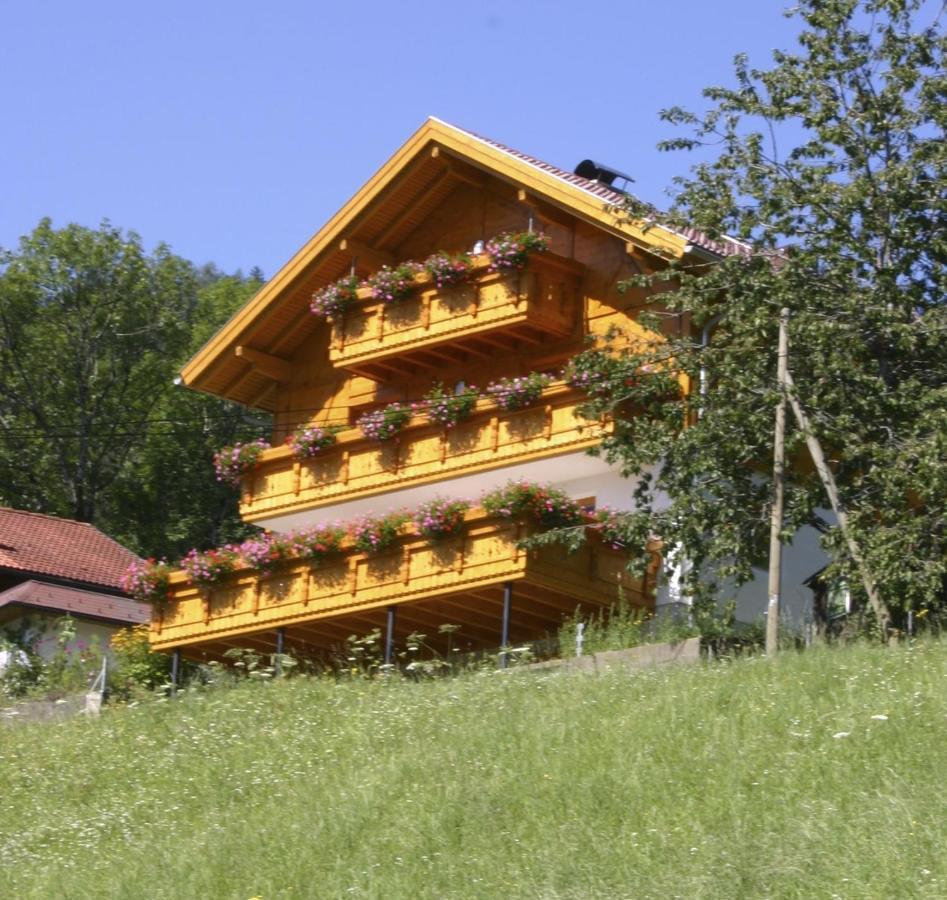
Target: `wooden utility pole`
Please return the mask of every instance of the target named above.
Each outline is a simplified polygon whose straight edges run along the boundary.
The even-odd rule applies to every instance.
[[[783,308],[780,313],[778,351],[777,381],[780,396],[776,411],[773,462],[773,502],[771,514],[768,591],[765,652],[768,657],[775,657],[778,650],[778,634],[780,607],[781,567],[782,548],[781,535],[783,523],[785,464],[785,429],[788,380],[788,331],[789,309]]]
[[[807,416],[795,394],[795,385],[791,375],[786,371],[788,398],[799,427],[805,437],[806,444],[829,500],[832,509],[836,517],[850,555],[857,566],[871,607],[878,621],[882,634],[882,640],[887,640],[890,623],[890,612],[879,593],[857,544],[852,536],[846,511],[842,505],[833,473],[828,465],[819,440],[813,433]]]

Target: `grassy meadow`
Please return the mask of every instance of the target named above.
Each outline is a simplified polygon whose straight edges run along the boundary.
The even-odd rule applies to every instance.
[[[677,669],[586,675],[543,672],[479,673],[433,682],[335,682],[301,678],[188,694],[173,702],[107,710],[100,719],[0,728],[0,896],[14,898],[452,898],[880,898],[947,897],[947,800],[941,781],[947,762],[947,643],[924,642],[890,649],[863,646],[785,655],[774,664],[757,658]]]

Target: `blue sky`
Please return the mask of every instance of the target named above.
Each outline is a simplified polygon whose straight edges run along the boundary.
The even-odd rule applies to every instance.
[[[767,66],[772,48],[793,46],[797,23],[784,17],[781,0],[545,2],[483,0],[477,4],[404,0],[400,3],[242,2],[54,2],[7,4],[4,11],[4,140],[0,142],[0,246],[11,247],[43,217],[95,226],[103,218],[140,234],[149,247],[162,240],[196,263],[212,261],[227,271],[259,265],[269,278],[430,114],[569,169],[588,156],[634,175],[639,196],[660,204],[672,178],[690,165],[685,154],[660,154],[654,144],[673,132],[657,118],[661,108],[676,104],[702,109],[701,88],[730,81],[731,57],[744,50],[755,64]]]

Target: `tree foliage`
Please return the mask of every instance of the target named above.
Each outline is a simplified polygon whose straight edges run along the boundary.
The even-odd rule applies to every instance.
[[[135,233],[123,233],[106,222],[97,230],[70,225],[60,230],[44,219],[15,251],[0,251],[0,503],[93,522],[137,551],[148,554],[179,553],[193,543],[210,544],[241,533],[233,493],[214,482],[212,452],[239,433],[258,432],[267,422],[233,405],[176,389],[172,380],[185,360],[260,285],[258,280],[224,276],[211,266],[199,270],[161,244],[149,255]]]
[[[692,562],[686,588],[696,598],[709,598],[724,579],[747,580],[765,555],[772,492],[771,467],[778,316],[783,306],[791,310],[790,366],[797,394],[831,460],[856,539],[875,583],[894,614],[944,603],[947,460],[947,140],[947,37],[928,5],[912,0],[803,0],[794,11],[802,25],[797,52],[776,52],[770,69],[754,69],[743,56],[735,60],[736,85],[704,91],[713,106],[703,116],[675,108],[663,115],[692,134],[666,142],[663,149],[699,149],[710,156],[679,181],[675,204],[667,218],[630,201],[627,212],[680,229],[694,228],[713,240],[739,239],[738,252],[717,259],[690,257],[636,283],[662,283],[664,310],[650,320],[668,339],[615,357],[593,350],[580,360],[593,382],[588,413],[618,412],[619,424],[603,451],[630,475],[640,476],[638,511],[624,519],[629,544],[640,546],[655,532]],[[819,512],[827,503],[796,427],[788,435],[789,478],[783,539],[788,540],[805,523],[821,528],[836,572],[859,583],[836,526]],[[692,388],[682,403],[675,380],[688,377]],[[660,463],[656,478],[646,473]]]

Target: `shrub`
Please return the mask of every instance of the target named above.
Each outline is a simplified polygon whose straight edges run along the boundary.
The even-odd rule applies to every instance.
[[[310,303],[311,312],[316,315],[329,320],[339,317],[352,305],[358,300],[357,293],[359,282],[355,275],[349,275],[313,293]]]
[[[338,426],[323,426],[312,424],[299,426],[286,441],[297,458],[308,458],[316,456],[319,452],[337,443],[337,433],[343,429]]]
[[[158,605],[166,601],[169,595],[169,579],[172,569],[169,563],[164,560],[159,562],[152,558],[133,562],[126,571],[122,578],[121,583],[123,590],[138,601]]]
[[[239,549],[229,545],[224,547],[203,552],[193,549],[180,561],[180,568],[185,571],[191,584],[200,587],[211,587],[219,583],[237,568],[240,558]]]
[[[536,403],[541,396],[543,390],[552,380],[550,376],[535,372],[528,375],[509,378],[502,378],[489,384],[486,388],[486,392],[500,408],[506,411],[512,411],[524,408]]]
[[[366,280],[366,284],[371,290],[372,298],[389,303],[407,296],[416,286],[416,275],[425,270],[420,263],[409,261],[394,267],[384,266]]]
[[[218,481],[229,483],[235,486],[239,486],[241,478],[256,466],[262,453],[270,448],[270,444],[261,437],[253,441],[222,448],[214,457],[214,464]]]
[[[546,485],[539,485],[524,480],[509,482],[504,486],[484,495],[481,502],[484,509],[492,515],[530,520],[544,529],[571,526],[581,524],[585,518],[581,509],[575,501],[562,491]]]
[[[423,264],[425,270],[430,274],[438,288],[457,284],[463,282],[469,277],[472,266],[472,261],[469,255],[465,253],[451,255],[443,251],[438,251],[427,258]]]
[[[463,528],[465,511],[469,508],[470,504],[467,500],[453,500],[442,498],[437,498],[417,508],[411,517],[416,533],[421,536],[430,539],[437,540],[455,535]]]
[[[401,528],[408,518],[404,513],[392,513],[382,517],[364,517],[351,524],[351,535],[354,547],[357,551],[365,553],[379,553],[389,548],[401,533]]]
[[[526,263],[530,254],[549,250],[549,238],[544,234],[532,232],[513,232],[500,234],[486,242],[485,249],[490,259],[490,270],[497,270],[522,268]]]
[[[466,386],[460,393],[452,393],[445,389],[442,383],[436,383],[423,397],[423,402],[414,405],[415,410],[425,415],[429,421],[449,429],[468,418],[472,413],[480,396],[479,390],[474,386]]]
[[[388,440],[398,434],[411,418],[413,408],[409,405],[396,402],[387,405],[382,409],[363,414],[356,423],[366,437],[380,441]]]
[[[316,563],[341,552],[341,545],[346,533],[345,527],[334,525],[322,525],[296,532],[292,537],[297,557],[312,563]]]
[[[143,624],[121,629],[111,636],[109,646],[114,662],[110,680],[110,686],[126,697],[131,696],[133,687],[152,689],[164,684],[168,679],[170,655],[151,651],[149,640],[149,625]]]

